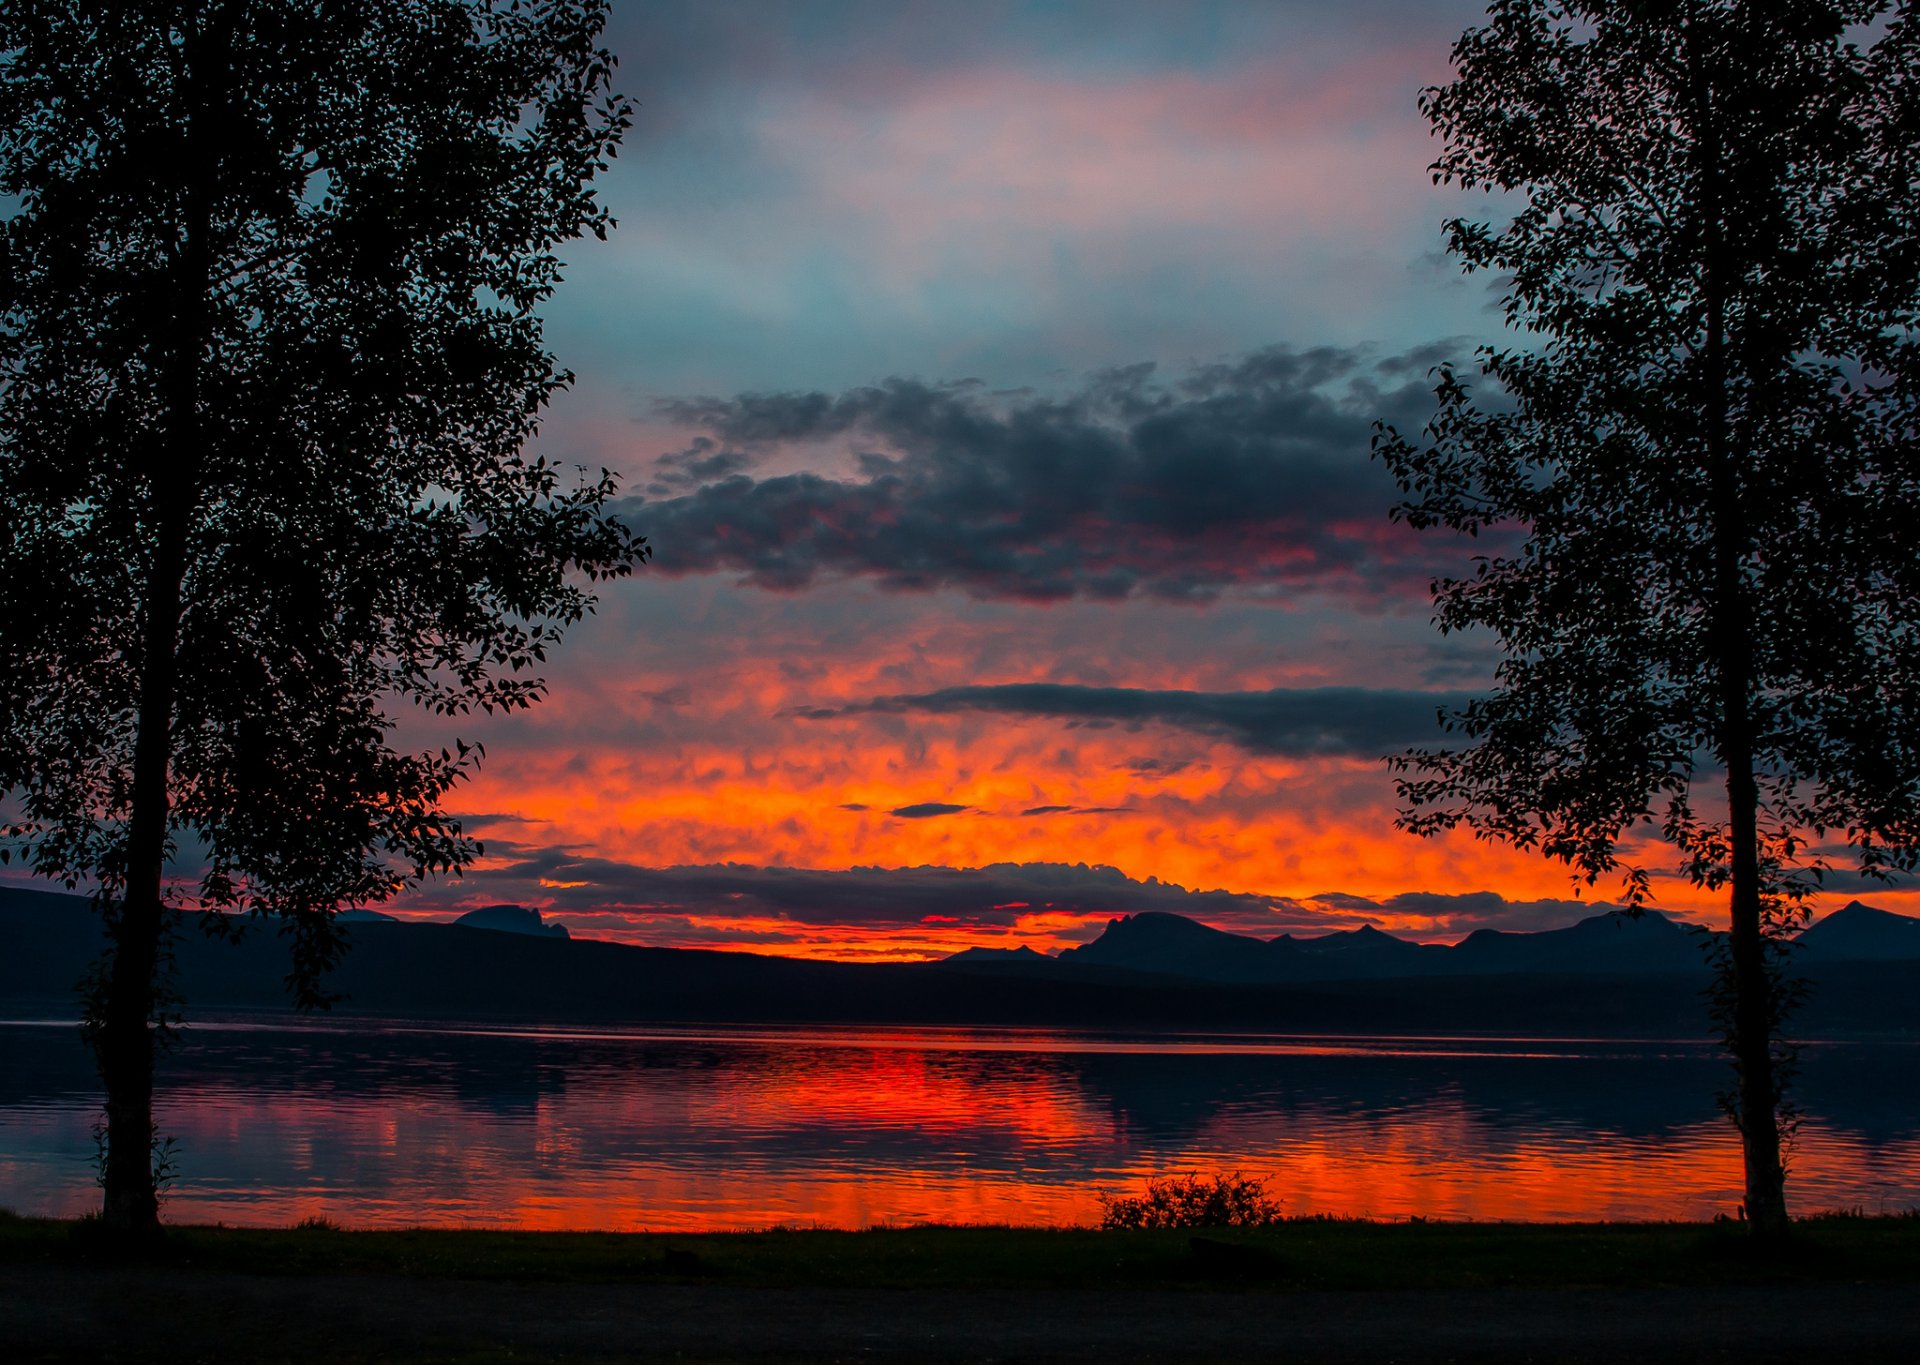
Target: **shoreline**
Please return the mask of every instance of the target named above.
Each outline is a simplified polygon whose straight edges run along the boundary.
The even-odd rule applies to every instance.
[[[1783,1253],[1762,1255],[1737,1221],[1543,1223],[1296,1217],[1262,1227],[1109,1229],[1085,1226],[919,1225],[848,1229],[775,1227],[752,1232],[566,1231],[476,1228],[344,1229],[317,1218],[292,1227],[168,1224],[159,1243],[128,1253],[90,1219],[34,1218],[0,1210],[0,1264],[83,1266],[141,1264],[266,1276],[323,1274],[592,1283],[723,1283],[744,1287],[980,1288],[1234,1287],[1272,1291],[1396,1291],[1498,1288],[1668,1287],[1838,1281],[1920,1283],[1920,1210],[1888,1215],[1825,1213],[1802,1218]]]

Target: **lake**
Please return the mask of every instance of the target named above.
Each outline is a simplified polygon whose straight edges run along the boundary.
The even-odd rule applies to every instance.
[[[353,1227],[448,1226],[686,1230],[952,1222],[1063,1224],[1097,1222],[1099,1191],[1131,1192],[1155,1174],[1231,1171],[1262,1177],[1290,1214],[1548,1220],[1706,1218],[1736,1211],[1741,1180],[1736,1140],[1714,1100],[1730,1075],[1713,1046],[1698,1041],[1257,1037],[916,1029],[543,1029],[280,1015],[196,1022],[163,1062],[158,1123],[177,1143],[164,1216],[173,1221],[279,1226],[317,1215]],[[1884,1213],[1920,1206],[1920,1044],[1827,1042],[1805,1048],[1797,1094],[1806,1112],[1790,1151],[1790,1194],[1800,1212],[1846,1207]],[[0,1021],[0,1205],[24,1214],[72,1216],[92,1208],[97,1082],[70,1022]]]

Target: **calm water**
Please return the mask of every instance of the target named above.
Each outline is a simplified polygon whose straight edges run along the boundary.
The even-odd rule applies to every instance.
[[[679,1229],[926,1222],[1095,1222],[1098,1190],[1128,1191],[1153,1174],[1234,1169],[1263,1177],[1292,1213],[1556,1220],[1702,1217],[1731,1212],[1739,1200],[1738,1150],[1712,1099],[1727,1075],[1711,1047],[1690,1042],[1149,1037],[989,1031],[787,1030],[518,1031],[362,1019],[290,1024],[284,1019],[235,1019],[191,1028],[163,1067],[159,1126],[179,1142],[169,1219],[272,1225],[317,1215],[351,1226],[457,1225]],[[1792,1192],[1800,1209],[1920,1207],[1920,1045],[1829,1044],[1807,1049],[1799,1094],[1809,1114],[1792,1149]],[[69,1024],[0,1023],[0,1205],[31,1214],[76,1214],[94,1206],[91,1131],[98,1103],[91,1067]]]

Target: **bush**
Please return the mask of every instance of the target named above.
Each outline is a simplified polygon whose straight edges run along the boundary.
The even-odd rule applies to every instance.
[[[1243,1176],[1237,1171],[1230,1174],[1169,1176],[1148,1180],[1145,1193],[1136,1197],[1099,1192],[1096,1196],[1103,1208],[1102,1229],[1266,1227],[1282,1221],[1281,1201],[1268,1195],[1263,1180]]]

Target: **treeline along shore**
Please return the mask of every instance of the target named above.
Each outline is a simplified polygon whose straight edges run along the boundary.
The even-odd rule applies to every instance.
[[[1684,929],[1663,919],[1649,929],[1614,927],[1605,916],[1554,934],[1504,935],[1486,970],[1468,972],[1430,956],[1401,974],[1363,962],[1306,980],[1215,979],[1223,972],[1167,946],[1208,936],[1208,953],[1260,950],[1262,941],[1222,934],[1169,915],[1118,920],[1093,950],[1051,959],[1037,954],[963,956],[934,964],[851,964],[712,950],[652,948],[601,941],[508,933],[453,924],[370,921],[350,925],[351,949],[329,979],[337,1014],[578,1024],[815,1023],[1372,1033],[1704,1038],[1710,1028],[1703,995],[1712,975]],[[77,984],[101,948],[99,923],[83,897],[0,889],[0,1007],[16,1017],[65,1018],[77,1009]],[[1920,959],[1867,959],[1808,950],[1795,965],[1811,989],[1790,1030],[1801,1037],[1920,1037]],[[286,1009],[287,947],[268,925],[258,926],[237,945],[202,934],[188,914],[176,944],[176,988],[189,1012]],[[1601,945],[1637,931],[1659,946],[1642,955],[1582,953],[1582,933]]]

